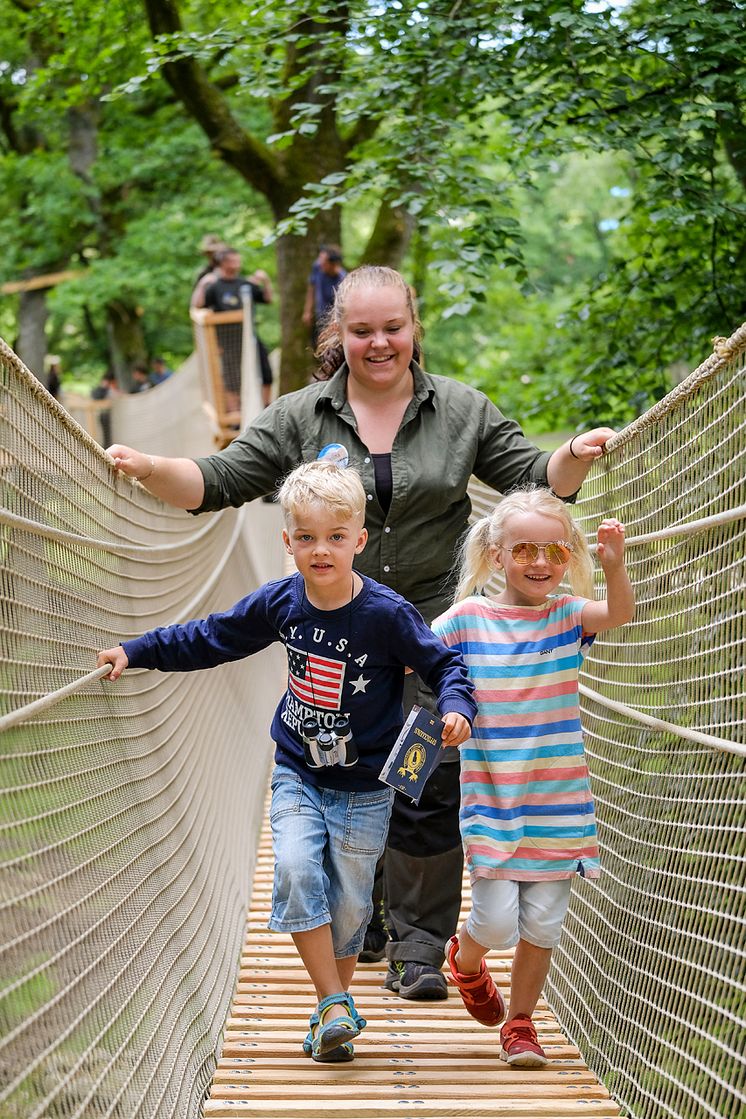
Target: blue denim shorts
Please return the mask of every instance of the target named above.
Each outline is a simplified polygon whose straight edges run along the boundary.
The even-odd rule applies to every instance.
[[[345,792],[318,787],[306,782],[287,766],[276,765],[272,776],[270,817],[275,862],[272,909],[269,926],[272,930],[290,933],[303,932],[330,923],[336,959],[357,955],[362,948],[366,928],[372,914],[372,891],[376,864],[385,847],[394,791],[388,788],[367,792]]]
[[[570,898],[572,879],[521,881],[480,877],[472,882],[472,907],[466,922],[467,931],[471,937],[486,948],[505,949],[515,946],[521,938],[538,948],[554,949],[559,942],[563,924]]]

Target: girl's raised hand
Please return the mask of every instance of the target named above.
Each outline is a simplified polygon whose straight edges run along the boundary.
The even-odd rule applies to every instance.
[[[469,738],[471,733],[471,728],[468,720],[462,714],[455,712],[449,712],[442,716],[444,727],[442,734],[442,745],[445,747],[457,747]]]
[[[603,519],[597,531],[597,554],[602,567],[605,571],[623,565],[625,542],[625,528],[623,524],[614,518]]]
[[[107,650],[100,651],[97,655],[97,667],[102,667],[107,664],[114,666],[108,676],[103,678],[112,682],[116,681],[124,670],[128,665],[128,658],[122,646],[118,646]]]

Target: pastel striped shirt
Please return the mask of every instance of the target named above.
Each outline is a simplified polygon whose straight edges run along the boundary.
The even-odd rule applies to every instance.
[[[582,631],[581,614],[587,600],[562,594],[537,607],[504,605],[476,595],[458,603],[433,621],[433,630],[462,655],[474,684],[478,711],[470,740],[461,746],[461,832],[470,879],[485,877],[524,881],[571,878],[576,873],[592,878],[600,874],[595,818],[580,723],[578,673],[584,655],[594,637]]]

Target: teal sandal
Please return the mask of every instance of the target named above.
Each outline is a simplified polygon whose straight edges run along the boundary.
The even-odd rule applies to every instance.
[[[361,1031],[367,1023],[356,1011],[352,997],[344,991],[322,999],[309,1019],[309,1032],[303,1043],[303,1051],[315,1061],[326,1063],[339,1063],[351,1061],[354,1056],[352,1041]],[[329,1008],[334,1005],[346,1006],[348,1013],[336,1018],[325,1024],[324,1017]],[[315,1037],[313,1031],[317,1025],[319,1029]]]

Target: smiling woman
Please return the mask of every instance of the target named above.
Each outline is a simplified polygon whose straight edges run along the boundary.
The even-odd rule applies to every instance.
[[[398,272],[381,266],[364,266],[350,272],[339,285],[333,309],[318,346],[319,382],[279,398],[223,451],[199,460],[156,458],[152,474],[148,455],[119,445],[109,449],[116,463],[127,474],[146,477],[144,486],[170,503],[199,513],[241,503],[274,491],[279,481],[299,464],[333,454],[358,469],[364,489],[367,545],[355,555],[355,570],[392,588],[415,605],[428,622],[449,606],[454,555],[472,510],[466,490],[472,475],[503,493],[527,484],[548,485],[565,498],[576,492],[613,431],[604,427],[576,436],[551,454],[540,451],[484,394],[459,381],[425,372],[420,366],[420,329],[411,288]],[[396,796],[384,865],[387,923],[393,938],[385,947],[390,963],[387,985],[405,998],[438,999],[448,995],[442,968],[445,943],[455,930],[461,901],[462,852],[458,827],[459,769],[456,751],[446,751],[417,805]],[[405,686],[404,709],[415,703],[433,708],[433,697],[411,673]],[[314,568],[316,582],[333,577],[322,574],[336,546],[327,538],[328,552]],[[302,549],[287,526],[288,544]]]

